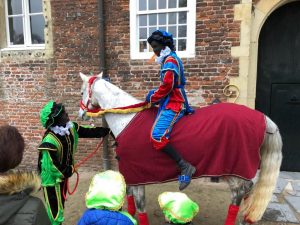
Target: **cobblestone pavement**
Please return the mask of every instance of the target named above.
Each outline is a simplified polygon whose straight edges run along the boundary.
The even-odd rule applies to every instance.
[[[193,181],[189,187],[184,191],[188,196],[199,204],[200,210],[198,214],[194,220],[194,224],[199,225],[220,225],[224,224],[228,206],[230,202],[230,192],[226,183],[213,183],[207,182],[207,179],[198,179]],[[282,172],[279,180],[271,203],[264,216],[263,220],[256,224],[260,225],[292,225],[299,224],[300,218],[300,173],[290,173]],[[85,193],[87,192],[90,181],[95,172],[80,172],[80,182],[76,193],[68,198],[66,202],[65,215],[65,220],[64,225],[75,225],[85,210]],[[151,225],[156,225],[163,224],[164,218],[158,204],[157,199],[158,195],[165,191],[177,191],[178,187],[176,182],[171,182],[162,184],[150,185],[146,186],[146,192],[147,210],[150,222]],[[73,176],[71,183],[71,190],[75,180]],[[38,193],[38,196],[42,197],[42,193]],[[126,204],[125,202],[124,210],[126,210]],[[238,219],[242,219],[240,215]]]

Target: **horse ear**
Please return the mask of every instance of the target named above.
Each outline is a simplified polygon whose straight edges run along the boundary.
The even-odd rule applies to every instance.
[[[81,73],[79,73],[82,80],[83,81],[85,82],[88,81],[88,77],[84,74],[80,72]]]
[[[102,78],[103,76],[103,72],[102,72],[96,76],[99,78]]]

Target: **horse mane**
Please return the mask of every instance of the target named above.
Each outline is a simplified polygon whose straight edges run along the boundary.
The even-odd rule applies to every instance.
[[[142,101],[137,99],[128,93],[121,89],[115,85],[103,79],[99,79],[101,80],[96,81],[93,90],[97,96],[97,91],[100,90],[99,103],[101,107],[108,108],[121,107],[133,104],[135,104]]]

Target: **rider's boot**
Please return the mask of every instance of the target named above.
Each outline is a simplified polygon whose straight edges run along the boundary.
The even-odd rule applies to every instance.
[[[189,163],[187,162],[183,159],[181,157],[172,146],[168,143],[162,150],[164,152],[174,160],[175,160],[181,171],[181,175],[179,181],[179,189],[180,191],[184,189],[190,184],[191,180],[192,177],[196,170],[196,168]]]

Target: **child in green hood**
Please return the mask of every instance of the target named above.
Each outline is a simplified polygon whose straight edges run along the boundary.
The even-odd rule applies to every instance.
[[[192,221],[194,217],[195,217],[199,210],[197,203],[193,202],[186,194],[179,192],[165,192],[161,194],[160,194],[158,198],[158,201],[167,222],[166,225],[175,224],[188,225],[192,225]]]

